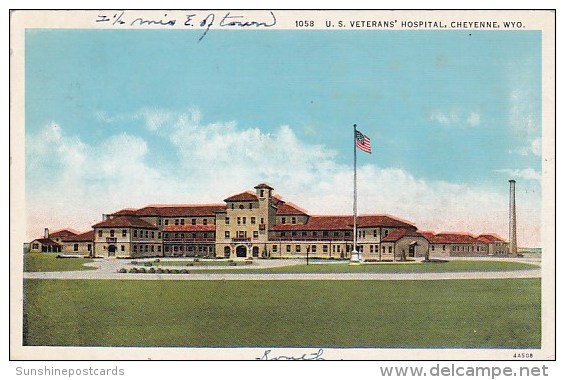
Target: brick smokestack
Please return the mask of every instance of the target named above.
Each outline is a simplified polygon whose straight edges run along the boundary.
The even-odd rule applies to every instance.
[[[44,238],[49,238],[49,230],[48,228],[44,228]]]
[[[509,254],[513,256],[517,256],[517,246],[516,223],[516,208],[515,191],[515,187],[516,181],[512,179],[513,180],[509,180],[510,188],[509,213]]]

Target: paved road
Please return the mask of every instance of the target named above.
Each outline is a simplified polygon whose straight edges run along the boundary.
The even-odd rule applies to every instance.
[[[279,273],[275,274],[263,273],[201,273],[179,274],[143,274],[117,273],[118,269],[132,266],[129,261],[101,259],[85,265],[97,267],[97,270],[54,272],[25,272],[23,277],[37,279],[116,279],[139,280],[438,280],[461,279],[494,279],[517,278],[541,278],[541,269],[537,269],[509,271],[452,272],[438,273],[306,273]],[[276,267],[301,264],[304,260],[292,260],[258,260],[252,268],[259,268]],[[239,266],[235,267],[225,266],[206,266],[210,269],[249,269],[251,266]],[[180,267],[170,267],[178,270]],[[168,268],[164,264],[161,268]]]

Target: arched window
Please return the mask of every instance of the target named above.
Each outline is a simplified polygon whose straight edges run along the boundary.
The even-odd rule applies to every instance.
[[[224,256],[225,258],[229,258],[231,253],[231,251],[230,247],[226,247],[228,246],[224,247]]]

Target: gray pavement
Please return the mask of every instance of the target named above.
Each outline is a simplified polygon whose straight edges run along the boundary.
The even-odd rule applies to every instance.
[[[192,269],[213,269],[217,273],[161,274],[149,274],[117,273],[120,268],[140,267],[140,265],[133,265],[130,260],[104,259],[97,259],[93,262],[84,265],[95,267],[97,270],[53,272],[25,272],[23,276],[26,279],[81,279],[88,280],[105,279],[140,280],[381,280],[385,281],[396,280],[440,280],[463,279],[496,279],[519,278],[541,278],[541,268],[525,270],[505,271],[457,272],[427,273],[295,273],[289,274],[279,273],[275,274],[269,273],[218,273],[217,270],[232,269],[253,269],[268,268],[304,264],[304,260],[289,259],[271,260],[255,260],[253,265],[235,266],[218,266],[192,267]],[[186,269],[186,267],[160,265],[160,268],[181,269]],[[506,260],[521,261],[520,259],[502,259]],[[168,259],[161,259],[163,265]],[[144,260],[134,260],[140,263]],[[464,258],[456,258],[461,261]],[[492,260],[494,258],[484,258]]]

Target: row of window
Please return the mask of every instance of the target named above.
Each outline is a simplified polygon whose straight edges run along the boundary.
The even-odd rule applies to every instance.
[[[474,246],[470,245],[458,246],[456,245],[452,247],[454,252],[476,252],[474,251],[481,252],[486,252],[488,247],[484,246]]]
[[[140,244],[134,244],[132,247],[134,253],[140,252],[155,252],[155,245],[150,245],[144,244],[146,245]],[[157,249],[156,250],[157,252],[161,252],[161,245],[156,245]],[[121,244],[121,249],[122,253],[125,249],[125,246]]]
[[[79,245],[80,244],[77,243],[73,244],[73,250],[74,252],[78,252],[79,250]],[[92,250],[92,244],[87,244],[87,251],[91,252]]]
[[[196,239],[199,235],[196,233],[168,233],[164,233],[164,237],[165,239],[172,238],[179,238],[184,239],[185,237],[188,238]],[[205,232],[201,234],[200,235],[201,238],[213,238],[215,234],[216,233],[209,233]]]
[[[155,231],[143,230],[139,229],[141,230],[134,229],[133,232],[133,237],[136,238],[136,237],[149,239],[147,238],[151,237],[153,240],[155,237]],[[113,229],[112,229],[108,231],[111,238],[117,237],[116,236],[119,232]],[[121,232],[121,237],[127,237],[127,229],[122,229]],[[101,229],[99,230],[98,231],[98,237],[102,238],[103,234],[103,230]],[[161,232],[157,232],[157,238],[160,239],[161,237]]]
[[[277,234],[281,237],[294,236],[300,236],[307,237],[305,236],[319,237],[317,236],[325,237],[329,237],[330,235],[330,231],[313,231],[310,233],[306,231],[291,231],[290,234],[286,231],[281,231],[281,232]],[[333,231],[332,236],[335,237],[339,237],[343,235],[338,231]],[[351,231],[344,231],[344,236],[346,237],[350,237],[351,235]]]
[[[238,209],[245,209],[245,205],[242,203],[238,203]],[[248,208],[249,210],[253,209],[253,203],[248,203]],[[233,211],[235,208],[235,203],[233,202],[231,202],[230,206]]]
[[[247,224],[247,217],[237,217],[237,224],[240,225],[244,224],[243,225]],[[256,217],[250,217],[250,224],[254,225],[255,223],[256,225]],[[230,224],[230,219],[231,218],[227,217],[225,219],[225,224],[228,225]],[[264,224],[264,218],[260,218],[260,224]]]
[[[247,237],[247,231],[237,231],[236,233],[236,237],[242,239],[248,238]],[[228,239],[231,237],[231,232],[229,231],[225,231],[225,238]],[[253,231],[253,238],[256,239],[259,237],[259,232],[257,231]]]
[[[189,246],[177,245],[170,246],[166,244],[164,248],[166,253],[167,252],[200,252],[200,253],[204,252],[213,253],[214,251],[214,247],[213,245],[207,246],[203,246],[201,245],[197,246],[187,245]]]
[[[165,226],[173,223],[173,219],[163,219],[165,220],[158,219],[158,225],[161,226],[163,222]],[[179,219],[174,219],[174,225],[185,225],[185,218],[177,218]],[[197,221],[199,221],[195,218],[192,218],[190,224],[193,225],[198,225]],[[201,220],[203,225],[207,225],[208,224],[208,220],[209,219],[205,218]],[[211,219],[211,223],[214,224],[214,219]]]

